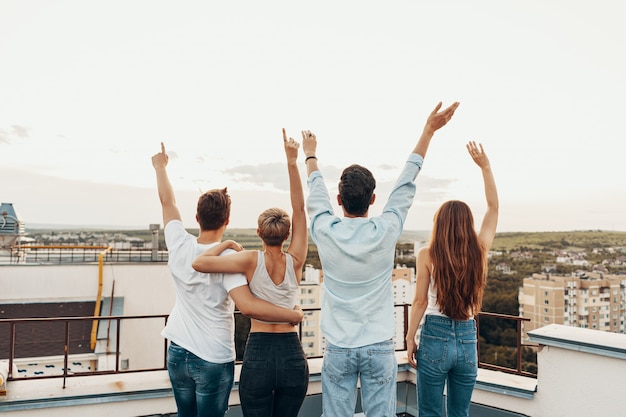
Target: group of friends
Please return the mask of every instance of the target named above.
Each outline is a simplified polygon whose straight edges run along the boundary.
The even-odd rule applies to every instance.
[[[317,247],[324,277],[320,325],[326,344],[322,367],[323,417],[353,417],[360,383],[362,409],[370,417],[396,416],[397,363],[394,340],[395,328],[391,279],[396,246],[416,192],[415,182],[434,134],[451,120],[460,103],[456,102],[443,110],[440,102],[428,116],[423,131],[406,162],[380,215],[369,217],[369,209],[375,200],[375,179],[369,169],[357,164],[344,168],[339,182],[337,200],[343,215],[336,215],[318,163],[316,135],[302,130],[302,144],[282,132],[290,186],[291,216],[281,208],[270,208],[259,214],[257,232],[264,250],[245,250],[236,241],[222,239],[229,222],[231,201],[226,188],[210,190],[200,196],[197,205],[198,236],[185,230],[167,172],[168,158],[164,145],[152,158],[162,208],[165,237],[175,292],[175,304],[162,334],[169,341],[167,365],[179,417],[222,416],[226,414],[235,371],[234,307],[252,320],[245,349],[239,382],[239,395],[244,416],[297,416],[309,386],[309,368],[297,331],[304,314],[296,302],[308,248],[309,233]],[[470,140],[465,147],[482,173],[487,207],[479,229],[475,228],[472,212],[466,203],[456,200],[444,202],[435,214],[430,243],[418,251],[416,262],[416,286],[406,338],[408,361],[416,369],[419,417],[438,416],[468,416],[472,392],[476,381],[478,363],[475,315],[480,311],[487,273],[487,254],[495,237],[498,215],[498,196],[490,163],[482,145]],[[307,173],[308,196],[305,200],[297,161],[301,146]]]

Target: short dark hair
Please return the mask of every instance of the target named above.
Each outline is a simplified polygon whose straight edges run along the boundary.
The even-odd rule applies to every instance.
[[[372,173],[366,167],[354,164],[344,169],[342,173],[338,187],[340,199],[345,210],[349,214],[358,216],[363,215],[368,211],[373,195],[376,183]]]
[[[201,230],[216,230],[223,226],[228,220],[230,215],[231,200],[226,188],[221,189],[213,189],[202,194],[198,200],[197,211],[198,222]]]

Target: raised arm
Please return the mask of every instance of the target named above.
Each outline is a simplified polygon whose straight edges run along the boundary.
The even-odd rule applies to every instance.
[[[447,108],[441,111],[439,111],[442,106],[440,101],[428,117],[422,133],[413,151],[413,153],[419,154],[424,158],[428,149],[431,140],[435,132],[442,127],[446,125],[453,115],[460,103],[459,102],[455,102]]]
[[[303,189],[297,162],[299,143],[292,138],[288,139],[284,128],[283,135],[285,154],[286,154],[290,188],[290,197],[292,209],[292,213],[291,226],[292,226],[290,243],[287,252],[294,258],[294,267],[299,280],[302,276],[302,266],[305,262],[308,249],[308,236],[305,207],[305,202]]]
[[[319,170],[317,162],[316,150],[317,144],[316,139],[316,135],[309,131],[302,131],[303,143],[303,151],[305,155],[305,162],[307,169],[307,176],[310,176],[312,172]]]
[[[157,181],[157,186],[159,198],[162,206],[163,225],[164,227],[172,220],[181,220],[181,216],[179,210],[176,205],[175,195],[167,173],[168,156],[165,151],[165,147],[162,141],[161,143],[161,151],[152,157],[152,164],[155,170]]]
[[[494,239],[496,231],[498,219],[499,205],[498,195],[494,177],[489,160],[483,148],[482,144],[477,145],[475,141],[470,141],[466,146],[469,153],[473,160],[480,168],[482,173],[484,185],[484,189],[487,205],[487,209],[482,221],[481,227],[478,236],[482,244],[486,251],[490,249]]]
[[[257,251],[243,251],[243,246],[232,240],[227,240],[208,249],[196,258],[192,264],[193,269],[199,272],[208,273],[216,272],[223,273],[244,273],[249,281],[253,274],[256,267],[257,259]],[[238,253],[230,254],[223,256],[219,256],[225,249],[232,249],[238,251]]]

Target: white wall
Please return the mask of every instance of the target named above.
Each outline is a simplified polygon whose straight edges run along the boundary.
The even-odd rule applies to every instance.
[[[96,301],[99,277],[97,264],[63,264],[59,265],[0,265],[0,303],[54,302],[65,301]],[[148,263],[105,264],[103,268],[102,297],[124,297],[124,316],[139,315],[170,314],[175,298],[170,273],[165,263]],[[120,343],[121,359],[128,359],[131,368],[150,368],[163,366],[163,350],[154,347],[163,344],[164,339],[159,335],[164,325],[164,319],[142,319],[122,321]],[[108,315],[108,311],[102,311],[101,315]],[[109,348],[114,351],[115,345]]]
[[[84,301],[96,299],[98,288],[98,264],[62,264],[60,265],[0,265],[0,301],[4,303],[25,302],[54,302],[63,300]],[[174,293],[170,274],[166,263],[157,263],[107,264],[103,265],[103,278],[102,297],[110,297],[114,289],[114,297],[125,297],[124,315],[168,314],[174,304]]]
[[[475,389],[472,398],[473,402],[493,406],[533,417],[577,417],[600,416],[626,416],[626,397],[624,393],[624,375],[626,375],[626,335],[553,324],[531,331],[531,343],[539,343],[538,359],[538,376],[536,382],[536,391],[531,399],[521,398],[485,390]],[[525,390],[532,393],[532,385],[527,378],[502,374],[495,379],[504,391],[508,387]],[[479,370],[479,381],[481,372],[495,374],[490,371]]]
[[[613,416],[626,415],[626,396],[624,392],[624,375],[626,375],[626,360],[604,356],[551,346],[543,346],[538,356],[539,377],[535,404],[540,406],[536,413],[531,415],[556,417],[583,416]],[[626,349],[626,335],[621,335],[624,339],[624,349]],[[601,332],[597,330],[585,330],[589,332]]]

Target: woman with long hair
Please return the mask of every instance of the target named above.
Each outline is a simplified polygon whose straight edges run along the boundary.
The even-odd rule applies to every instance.
[[[467,417],[478,368],[477,339],[475,316],[480,311],[488,271],[487,256],[495,236],[498,217],[498,197],[494,178],[488,158],[481,144],[471,141],[466,146],[471,157],[482,171],[487,207],[478,234],[475,230],[472,212],[467,204],[459,200],[446,201],[436,212],[429,245],[419,250],[416,263],[416,285],[406,338],[408,358],[410,365],[417,368],[417,392],[419,417],[443,416],[444,402],[443,397],[446,384],[446,408],[448,417]],[[419,343],[415,339],[421,323]]]
[[[222,242],[206,251],[193,262],[193,268],[200,272],[245,273],[251,292],[257,297],[282,307],[294,309],[308,249],[308,236],[303,191],[297,164],[299,143],[287,136],[283,128],[283,136],[289,176],[292,217],[291,222],[288,214],[280,208],[269,208],[259,215],[257,233],[263,244],[263,251],[245,250],[237,243],[231,240]],[[239,394],[244,416],[265,417],[277,416],[296,417],[305,397],[309,380],[308,364],[295,325],[291,323],[272,323],[252,319],[250,332],[245,349],[239,385]],[[239,252],[218,257],[225,249],[233,249]],[[291,238],[287,250],[283,252],[283,245],[291,233]]]

